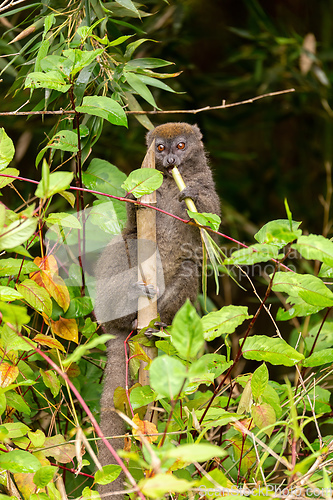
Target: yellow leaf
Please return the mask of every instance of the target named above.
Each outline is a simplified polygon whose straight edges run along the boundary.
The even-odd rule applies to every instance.
[[[6,387],[15,381],[19,373],[19,369],[15,366],[5,362],[1,362],[0,367],[0,387]]]
[[[156,441],[158,437],[157,435],[155,436],[149,436],[146,434],[157,434],[158,432],[157,428],[156,428],[155,424],[152,423],[146,420],[141,421],[137,413],[135,415],[132,420],[138,427],[138,429],[133,429],[133,435],[136,439],[140,441],[141,439],[139,435],[138,436],[139,433],[145,435],[146,435],[146,439],[151,443]]]
[[[59,321],[51,321],[51,327],[54,334],[62,338],[78,343],[78,327],[75,319],[68,319],[60,317]]]
[[[65,352],[65,350],[61,343],[57,340],[49,336],[48,336],[41,334],[37,334],[34,338],[33,340],[38,343],[45,346],[52,348],[56,348],[64,352]]]

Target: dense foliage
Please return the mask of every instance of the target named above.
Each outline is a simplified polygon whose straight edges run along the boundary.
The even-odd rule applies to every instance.
[[[101,439],[98,428],[99,403],[107,337],[103,334],[93,315],[95,287],[93,265],[106,243],[126,224],[125,197],[129,192],[137,198],[156,189],[161,179],[140,169],[127,176],[101,154],[109,139],[119,137],[130,123],[126,141],[113,142],[114,158],[122,157],[121,164],[133,147],[128,140],[135,121],[127,122],[131,114],[147,129],[153,127],[148,116],[134,112],[180,102],[178,74],[169,69],[174,53],[170,39],[169,56],[156,53],[151,40],[143,37],[142,26],[150,33],[162,21],[162,13],[183,19],[200,10],[197,2],[176,2],[170,6],[156,0],[145,7],[129,0],[60,2],[54,1],[7,7],[0,3],[5,27],[2,48],[7,57],[1,64],[9,95],[1,107],[12,111],[10,98],[31,116],[10,116],[0,131],[0,186],[3,197],[0,206],[0,312],[1,316],[0,413],[0,480],[3,496],[28,499],[99,498],[95,486],[113,481],[121,470],[114,464],[100,469],[96,455],[96,440]],[[223,248],[226,254],[220,266],[222,292],[206,300],[200,297],[197,306],[186,302],[156,344],[160,355],[151,362],[141,347],[150,343],[143,335],[129,342],[134,374],[139,360],[149,363],[150,386],[135,385],[130,391],[119,390],[115,403],[121,407],[126,403],[133,423],[131,446],[120,453],[133,486],[137,482],[142,497],[160,498],[167,494],[180,498],[217,497],[231,489],[240,496],[289,493],[326,498],[331,494],[333,439],[330,429],[333,350],[332,293],[333,244],[330,238],[330,158],[325,150],[328,192],[323,204],[325,209],[323,234],[309,234],[308,228],[293,218],[287,201],[278,200],[286,214],[269,222],[261,205],[259,230],[230,208],[226,208],[227,222],[235,221],[232,236],[247,234],[249,245],[234,241]],[[255,80],[262,82],[260,91],[273,90],[267,83],[281,81],[281,67],[287,84],[309,86],[328,111],[329,79],[311,48],[302,48],[304,36],[279,34],[258,2],[252,0],[250,19],[258,22],[247,29],[234,28],[232,32],[246,41],[238,60],[256,60]],[[39,130],[29,126],[32,119],[47,136],[32,159],[37,170],[19,168],[12,124],[40,139]],[[146,406],[155,401],[160,406],[158,428],[143,419]],[[279,54],[280,64],[268,75],[263,62],[273,53]],[[296,71],[293,62],[302,53],[307,59],[310,69]],[[244,67],[236,82],[241,97],[246,80]],[[217,144],[216,134],[211,140],[216,155],[228,157]],[[250,160],[240,148],[231,160]],[[191,214],[199,223],[209,226],[209,217]],[[274,105],[261,102],[261,113],[269,113]],[[14,39],[14,21],[24,24]],[[283,193],[283,176],[273,186]],[[207,132],[220,120],[216,111]],[[45,113],[45,122],[38,118],[33,112]],[[331,127],[325,115],[323,119],[328,132]]]

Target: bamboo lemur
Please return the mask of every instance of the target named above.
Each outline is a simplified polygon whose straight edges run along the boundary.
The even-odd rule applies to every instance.
[[[136,317],[138,292],[133,285],[137,282],[136,255],[136,227],[135,208],[133,204],[127,203],[128,221],[127,226],[120,239],[113,240],[106,248],[97,264],[97,280],[96,315],[99,322],[104,324],[106,332],[117,336],[109,341],[104,386],[101,402],[101,427],[105,436],[124,435],[124,423],[113,411],[113,393],[118,386],[125,387],[125,373],[124,340],[132,329],[132,324]],[[167,123],[156,127],[147,134],[147,147],[155,140],[156,168],[162,172],[164,177],[163,183],[157,191],[157,207],[183,218],[188,219],[184,197],[192,197],[199,212],[220,214],[220,202],[216,193],[211,171],[206,158],[199,128],[185,123]],[[163,269],[164,285],[164,293],[158,298],[157,307],[162,321],[170,325],[175,314],[188,297],[193,304],[197,296],[201,261],[201,241],[199,229],[183,223],[162,213],[156,212],[157,243]],[[186,189],[180,193],[172,176],[171,171],[174,166],[178,167],[186,185]],[[114,463],[111,454],[101,442],[99,449],[101,465]],[[100,488],[99,492],[104,493],[123,489],[123,479],[119,478],[114,482]],[[109,441],[115,449],[123,448],[123,440],[120,438]],[[158,289],[163,291],[163,280]]]

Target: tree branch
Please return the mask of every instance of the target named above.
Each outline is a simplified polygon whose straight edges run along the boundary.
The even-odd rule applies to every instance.
[[[226,104],[226,100],[223,100],[221,105],[213,106],[208,106],[196,109],[188,110],[147,110],[149,111],[141,110],[125,110],[125,114],[139,115],[152,114],[150,115],[165,114],[196,114],[205,111],[209,111],[223,109],[251,103],[264,98],[276,96],[296,91],[294,88],[268,93],[234,103]],[[13,116],[36,115],[58,115],[75,114],[75,111],[71,110],[65,110],[61,109],[53,111],[49,110],[43,111],[22,111],[0,112],[0,116]]]

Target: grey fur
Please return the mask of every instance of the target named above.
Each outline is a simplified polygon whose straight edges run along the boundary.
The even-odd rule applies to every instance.
[[[125,373],[124,340],[131,330],[136,314],[137,295],[133,292],[133,284],[137,281],[136,254],[131,245],[136,238],[136,226],[135,207],[128,203],[128,223],[123,235],[117,240],[118,248],[113,242],[107,246],[97,264],[97,292],[95,312],[98,320],[104,324],[106,332],[115,335],[116,339],[109,341],[104,386],[101,402],[101,427],[105,436],[115,436],[124,434],[124,424],[112,410],[114,389],[119,386],[125,387]],[[195,201],[198,211],[220,214],[220,204],[201,140],[202,136],[198,127],[183,123],[167,123],[157,127],[147,134],[147,147],[156,139],[156,168],[162,171],[164,178],[163,184],[157,191],[157,207],[188,220],[185,203],[183,199],[185,194],[192,197]],[[156,223],[157,241],[163,270],[165,291],[158,299],[158,311],[164,323],[171,324],[175,314],[188,297],[193,304],[198,294],[201,259],[201,240],[199,230],[157,211]],[[177,165],[187,187],[181,195],[171,175],[172,165]],[[101,494],[125,488],[122,476],[109,485],[98,487]],[[99,448],[99,456],[102,466],[114,462],[106,447],[102,443]],[[109,440],[114,448],[123,448],[123,438]],[[177,147],[180,143],[184,144],[183,150]],[[117,312],[110,317],[110,309]],[[127,252],[118,249],[127,246]],[[111,317],[116,319],[108,321]]]

